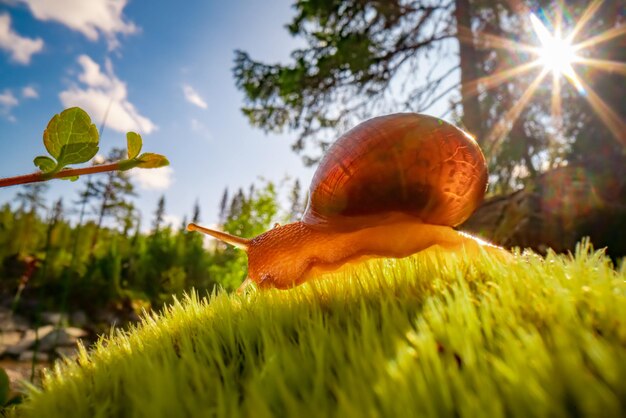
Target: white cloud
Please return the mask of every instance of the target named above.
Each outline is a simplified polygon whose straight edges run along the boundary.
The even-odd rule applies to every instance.
[[[97,41],[102,34],[108,43],[109,49],[114,49],[119,46],[117,34],[128,35],[138,32],[138,28],[133,22],[125,21],[123,14],[123,10],[127,4],[127,0],[17,0],[27,5],[35,18],[44,21],[56,21],[82,34],[92,41]]]
[[[41,51],[44,45],[44,41],[40,38],[33,39],[24,37],[21,36],[11,29],[11,19],[9,15],[5,13],[0,15],[0,49],[8,51],[12,60],[20,64],[28,65],[30,62],[32,55]]]
[[[190,122],[190,124],[192,131],[197,132],[201,132],[205,130],[206,128],[204,124],[198,120],[194,118],[192,118]]]
[[[173,169],[169,166],[153,169],[145,169],[135,168],[130,171],[132,176],[139,184],[140,188],[147,190],[163,190],[169,188],[173,181]]]
[[[103,164],[106,162],[106,158],[104,155],[97,153],[92,160],[93,164],[100,165],[98,164]]]
[[[16,122],[16,119],[11,113],[12,108],[18,105],[19,103],[18,99],[16,98],[11,90],[5,89],[4,92],[0,93],[0,115],[5,117],[11,122]]]
[[[206,102],[204,100],[194,88],[187,84],[183,84],[182,89],[183,87],[183,92],[186,100],[191,103],[203,109],[205,109],[208,107]]]
[[[83,67],[83,71],[79,76],[79,80],[90,87],[99,87],[107,89],[115,89],[116,80],[112,77],[102,72],[99,65],[86,55],[82,55],[78,57],[79,64]],[[108,73],[111,74],[113,71],[111,62],[107,58],[105,65]]]
[[[19,102],[15,96],[13,94],[11,90],[5,89],[3,93],[0,93],[0,105],[4,108],[9,109],[19,104]]]
[[[72,85],[66,90],[61,92],[59,96],[62,103],[65,107],[79,106],[91,115],[95,123],[99,123],[106,117],[106,127],[119,132],[137,131],[143,134],[149,134],[158,128],[149,118],[141,115],[132,103],[128,100],[126,84],[115,76],[111,62],[107,59],[105,65],[105,72],[101,71],[101,66],[86,55],[82,55],[77,59],[83,70],[78,78],[85,86]]]
[[[39,95],[35,87],[31,86],[25,86],[22,90],[22,97],[28,99],[32,98],[34,99],[39,97]]]
[[[190,126],[192,131],[199,134],[202,137],[207,140],[212,140],[212,136],[211,133],[204,123],[194,118],[193,117],[190,121]]]

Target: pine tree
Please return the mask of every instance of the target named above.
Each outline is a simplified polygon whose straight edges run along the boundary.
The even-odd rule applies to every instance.
[[[19,210],[22,212],[27,212],[34,215],[39,209],[46,209],[44,194],[49,190],[49,185],[45,183],[32,183],[21,186],[21,191],[16,194],[16,201],[19,202]]]
[[[227,210],[228,208],[228,190],[229,189],[225,188],[220,202],[219,213],[219,224],[223,225],[226,221],[228,216]]]
[[[129,198],[135,196],[134,187],[127,172],[123,171],[112,171],[88,184],[89,190],[88,195],[99,201],[95,209],[97,218],[96,225],[96,230],[92,240],[92,251],[96,244],[105,218],[109,216],[123,215],[116,220],[123,219],[124,213],[127,213],[131,204]],[[126,154],[125,150],[115,148],[109,154],[107,161],[116,161],[124,158]]]
[[[200,214],[200,208],[198,200],[196,200],[196,201],[193,208],[192,222],[194,223],[198,223],[201,221]]]
[[[290,210],[288,216],[288,221],[292,222],[299,219],[303,212],[303,203],[301,199],[301,188],[300,184],[299,179],[296,179],[293,186],[289,196],[290,206]]]
[[[162,195],[157,203],[157,207],[154,214],[154,219],[152,224],[153,230],[153,234],[156,235],[158,234],[164,220],[165,210],[165,197],[166,196]]]

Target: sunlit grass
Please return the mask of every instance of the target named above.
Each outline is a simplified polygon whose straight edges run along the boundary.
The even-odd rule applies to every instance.
[[[485,256],[471,259],[432,252],[397,261],[375,261],[355,271],[353,277],[328,280],[286,291],[253,292],[241,297],[219,293],[203,300],[193,295],[160,314],[145,318],[139,328],[103,339],[91,353],[83,351],[78,361],[61,365],[44,377],[44,390],[33,389],[19,412],[24,417],[77,417],[306,416],[377,417],[404,416],[507,417],[624,416],[626,412],[626,291],[626,269],[613,270],[607,258],[582,246],[574,257],[521,255],[507,265]]]

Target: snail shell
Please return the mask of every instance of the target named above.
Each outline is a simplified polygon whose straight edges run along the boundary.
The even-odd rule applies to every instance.
[[[319,228],[349,229],[377,225],[396,214],[409,215],[429,224],[455,226],[465,221],[482,201],[487,185],[487,168],[485,158],[474,139],[461,130],[437,118],[413,113],[402,113],[373,118],[357,126],[340,137],[329,150],[316,171],[310,187],[310,199],[302,220],[306,224]]]

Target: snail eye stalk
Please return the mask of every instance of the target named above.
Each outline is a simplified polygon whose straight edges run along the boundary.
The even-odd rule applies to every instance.
[[[211,236],[235,247],[243,250],[248,252],[249,244],[249,240],[244,238],[239,237],[223,232],[203,227],[193,223],[189,223],[187,227],[187,231],[197,231]]]

